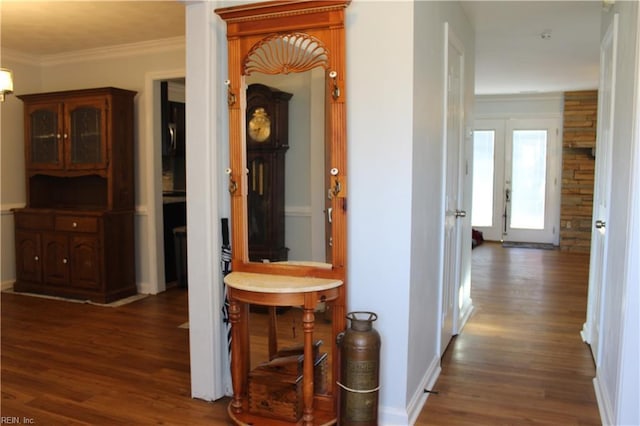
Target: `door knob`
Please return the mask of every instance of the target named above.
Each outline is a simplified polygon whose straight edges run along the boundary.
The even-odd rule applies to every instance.
[[[456,210],[455,212],[455,216],[456,218],[461,217],[466,217],[466,211],[462,210]]]
[[[596,220],[595,225],[596,228],[598,229],[602,229],[606,228],[606,222],[602,220]]]

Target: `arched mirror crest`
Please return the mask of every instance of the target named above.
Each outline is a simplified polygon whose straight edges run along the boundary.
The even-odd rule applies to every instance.
[[[317,67],[329,68],[329,53],[321,41],[314,37],[304,33],[296,32],[297,33],[275,34],[260,41],[250,50],[244,63],[244,75],[250,75],[255,72],[267,74],[288,74],[292,72],[304,72]]]

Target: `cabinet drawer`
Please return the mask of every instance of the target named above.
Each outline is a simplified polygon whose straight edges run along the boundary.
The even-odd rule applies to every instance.
[[[95,232],[98,232],[98,218],[86,216],[70,216],[58,215],[55,219],[55,229],[59,231]]]
[[[44,230],[53,229],[53,216],[49,214],[42,214],[20,213],[16,212],[15,217],[15,226],[18,228],[25,229]]]

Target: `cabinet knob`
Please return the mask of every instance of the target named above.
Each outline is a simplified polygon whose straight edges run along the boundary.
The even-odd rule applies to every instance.
[[[77,228],[78,225],[77,222],[73,222],[72,225],[73,228]]]
[[[57,133],[59,134],[56,134],[56,138],[59,139],[61,139],[61,134]]]
[[[35,255],[37,256],[34,256],[34,260],[37,261],[39,261],[39,256]]]
[[[68,138],[68,134],[66,133],[63,135],[64,139],[67,139]]]
[[[67,264],[68,263],[68,259],[67,258],[63,258],[62,262],[64,263],[62,264]]]

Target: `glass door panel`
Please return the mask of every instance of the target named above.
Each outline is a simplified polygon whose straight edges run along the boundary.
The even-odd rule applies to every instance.
[[[505,153],[504,208],[504,229],[503,240],[511,242],[558,244],[558,233],[560,208],[561,152],[562,148],[559,139],[560,119],[521,119],[523,120],[509,120]]]
[[[86,163],[94,164],[102,162],[101,142],[101,110],[94,108],[78,108],[71,113],[71,139],[73,142],[71,146],[71,164]]]
[[[474,132],[473,143],[473,186],[472,209],[472,227],[489,227],[493,226],[494,184],[494,162],[495,140],[495,130],[478,130]]]
[[[545,228],[545,213],[547,158],[547,130],[514,130],[513,134],[512,157],[512,178],[510,203],[511,201],[511,211],[509,227],[513,229],[530,229],[540,230]]]
[[[60,127],[58,109],[57,105],[39,107],[30,112],[29,140],[31,144],[29,152],[30,156],[27,166],[39,168],[59,168],[63,166],[62,161],[62,141],[59,128]]]
[[[69,101],[65,105],[66,111],[65,118],[68,135],[66,151],[66,164],[68,169],[95,169],[106,168],[108,161],[106,147],[107,143],[106,116],[107,107],[105,98],[90,98],[86,99]]]

